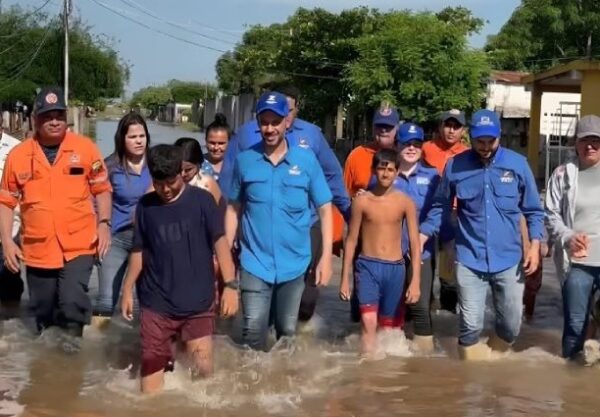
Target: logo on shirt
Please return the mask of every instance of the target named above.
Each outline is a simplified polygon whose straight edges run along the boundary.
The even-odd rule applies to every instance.
[[[307,140],[305,139],[300,139],[299,144],[298,146],[306,149],[310,148],[310,145],[309,145]]]
[[[503,183],[512,183],[514,180],[514,176],[512,172],[513,171],[505,171],[502,175],[501,179],[499,180]]]
[[[430,179],[426,177],[417,177],[416,180],[416,184],[419,185],[429,185],[430,183]]]
[[[293,166],[293,167],[288,170],[289,174],[292,175],[297,176],[301,174],[301,172],[300,168],[296,165]]]
[[[269,95],[266,101],[266,103],[271,104],[276,104],[277,102],[276,96],[274,95]]]
[[[76,164],[80,163],[80,156],[78,154],[72,153],[70,157],[70,161],[72,164]]]

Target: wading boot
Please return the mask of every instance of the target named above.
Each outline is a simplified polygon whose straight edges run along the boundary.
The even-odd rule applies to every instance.
[[[414,335],[412,341],[412,346],[415,351],[420,354],[427,355],[432,354],[435,348],[434,345],[433,336],[424,336]]]
[[[458,346],[459,354],[460,358],[467,361],[487,361],[491,359],[491,350],[489,346],[480,342],[470,346],[464,346],[460,345]]]

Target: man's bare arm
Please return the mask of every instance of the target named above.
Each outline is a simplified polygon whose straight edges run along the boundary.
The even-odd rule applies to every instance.
[[[239,219],[241,212],[241,207],[240,203],[236,202],[229,202],[226,212],[225,217],[225,232],[226,240],[230,248],[232,249],[235,238],[237,234]]]

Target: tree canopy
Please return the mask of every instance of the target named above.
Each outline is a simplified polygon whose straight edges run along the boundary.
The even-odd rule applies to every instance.
[[[565,61],[589,56],[593,57],[600,55],[600,2],[593,0],[522,0],[521,5],[516,9],[497,35],[490,37],[485,48],[493,67],[498,69],[534,71],[544,69]],[[588,40],[591,40],[591,47],[588,51]]]
[[[36,94],[36,89],[45,86],[63,84],[63,30],[58,18],[52,18],[40,12],[31,12],[16,6],[3,11],[0,17],[0,101],[7,103],[18,101],[31,104]],[[92,105],[101,98],[117,97],[121,95],[123,87],[129,76],[128,66],[121,60],[109,41],[99,36],[92,35],[89,27],[80,20],[72,19],[70,23],[70,98]]]
[[[300,8],[285,23],[252,27],[245,33],[241,43],[233,51],[222,55],[216,66],[219,87],[229,94],[249,92],[257,93],[266,83],[284,81],[291,82],[301,90],[304,100],[303,117],[320,122],[324,114],[334,114],[338,105],[364,110],[378,106],[384,100],[402,107],[407,116],[417,121],[429,120],[442,110],[452,107],[470,109],[479,106],[483,97],[483,85],[489,71],[484,54],[470,49],[467,43],[467,36],[481,29],[483,21],[474,17],[466,8],[447,8],[437,14],[402,11],[381,12],[375,9],[361,7],[334,13],[318,8],[311,10]]]
[[[215,97],[217,93],[217,89],[214,85],[207,83],[188,81],[182,81],[173,79],[160,86],[149,86],[136,91],[133,95],[130,101],[131,106],[135,107],[139,106],[147,109],[151,109],[158,105],[164,105],[171,101],[187,104],[191,104],[196,100],[202,101],[206,98],[211,99]]]

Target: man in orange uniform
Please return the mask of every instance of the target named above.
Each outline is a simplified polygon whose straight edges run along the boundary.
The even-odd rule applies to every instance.
[[[381,149],[389,149],[394,148],[396,136],[400,120],[399,114],[397,110],[388,106],[382,106],[376,112],[373,118],[373,122],[374,140],[367,144],[358,146],[350,152],[346,160],[344,168],[344,182],[350,198],[354,198],[359,191],[366,190],[372,177],[372,163],[375,153]],[[353,288],[351,300],[351,317],[354,322],[360,322],[360,313],[357,295]],[[360,249],[357,249],[356,253],[360,253]]]
[[[39,331],[56,324],[74,336],[81,336],[84,325],[89,323],[91,315],[91,302],[87,294],[95,254],[102,258],[110,247],[111,189],[103,159],[96,145],[89,139],[67,131],[67,109],[62,91],[58,88],[42,89],[36,99],[35,108],[36,134],[15,147],[7,157],[0,187],[0,235],[3,245],[5,266],[12,271],[18,271],[21,259],[25,264],[31,304]],[[11,240],[13,210],[20,205],[22,220],[22,250]],[[95,210],[92,195],[96,198],[97,214]]]
[[[424,161],[429,165],[436,168],[441,176],[442,175],[447,162],[451,158],[470,148],[462,142],[466,122],[464,113],[459,110],[453,109],[442,114],[439,130],[439,137],[425,143],[422,149]],[[440,296],[440,304],[442,309],[456,313],[457,293],[454,268],[452,264],[454,259],[453,220],[454,216],[450,219],[444,219],[439,236],[439,240],[441,247],[439,258]]]

